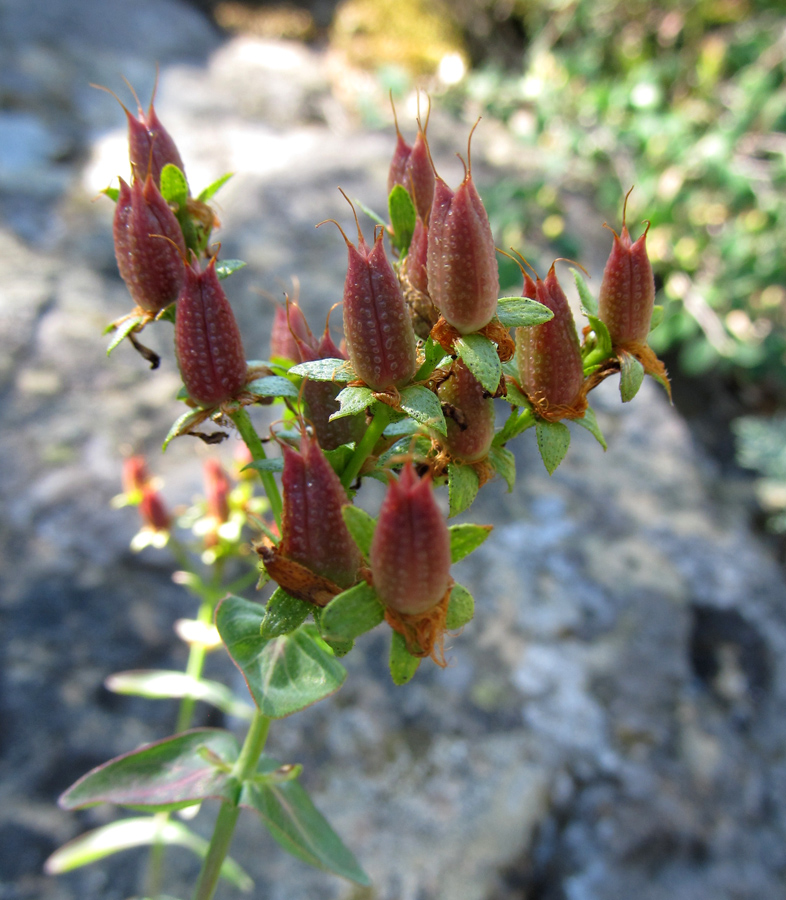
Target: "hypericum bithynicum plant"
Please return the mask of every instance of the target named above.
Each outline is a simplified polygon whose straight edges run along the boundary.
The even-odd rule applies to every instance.
[[[252,881],[227,854],[241,807],[256,812],[283,848],[311,865],[367,886],[369,878],[299,785],[300,766],[274,760],[263,753],[269,725],[335,693],[347,677],[340,659],[363,633],[386,623],[390,632],[390,673],[397,686],[410,682],[424,658],[444,667],[444,637],[473,619],[474,599],[450,574],[450,566],[487,540],[489,525],[447,525],[434,494],[447,486],[449,518],[469,508],[482,485],[499,475],[512,490],[516,472],[508,442],[533,427],[544,464],[551,474],[569,450],[568,420],[589,430],[606,447],[587,396],[606,377],[619,372],[622,401],[632,400],[646,371],[668,387],[665,370],[646,343],[648,332],[660,317],[643,234],[632,243],[625,221],[613,244],[597,303],[577,270],[573,272],[588,324],[580,338],[553,264],[543,281],[523,268],[523,295],[499,298],[497,259],[491,228],[472,176],[468,145],[464,179],[454,192],[436,172],[421,122],[412,148],[398,131],[389,178],[389,223],[377,217],[369,245],[356,218],[357,245],[343,235],[349,256],[342,304],[346,353],[325,333],[316,339],[299,306],[290,300],[275,315],[268,360],[247,363],[244,343],[221,281],[244,263],[220,259],[209,238],[217,222],[207,202],[230,176],[224,176],[193,198],[175,145],[151,107],[128,117],[132,183],[104,191],[115,202],[114,241],[120,271],[136,307],[111,325],[110,352],[126,338],[156,367],[159,358],[137,340],[143,329],[174,322],[174,351],[184,384],[179,396],[187,407],[163,442],[188,433],[214,444],[235,427],[249,452],[236,483],[212,460],[206,464],[204,501],[175,520],[140,458],[126,460],[122,503],[137,504],[144,524],[132,545],[167,547],[182,568],[176,576],[201,602],[195,620],[176,624],[190,651],[186,670],[121,673],[108,679],[109,689],[151,697],[180,697],[175,735],[116,758],[83,776],[59,800],[66,810],[113,802],[148,814],[116,821],[66,844],[49,859],[48,872],[63,872],[130,846],[153,845],[146,894],[159,894],[165,881],[164,847],[176,843],[204,857],[194,900],[211,898],[221,875],[247,891]],[[202,676],[205,655],[222,644],[245,678],[251,701]],[[197,699],[250,721],[242,743],[226,729],[189,728]],[[220,804],[211,842],[198,838],[173,811],[197,808],[206,799]],[[269,436],[280,451],[270,460],[247,412],[248,405],[276,403],[282,411]],[[368,477],[388,484],[377,521],[354,502]],[[506,400],[511,410],[498,429],[493,398]],[[219,430],[199,430],[211,421]]]

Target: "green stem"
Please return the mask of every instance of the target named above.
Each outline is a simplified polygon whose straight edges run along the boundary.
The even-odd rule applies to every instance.
[[[346,490],[353,483],[360,471],[365,461],[371,453],[382,434],[390,419],[389,407],[381,403],[376,403],[372,420],[360,442],[356,446],[354,452],[341,476],[342,484]]]
[[[254,773],[266,741],[271,719],[257,711],[247,734],[240,754],[233,768],[232,774],[237,783],[237,788],[234,801],[222,803],[216,821],[212,838],[199,877],[192,900],[209,900],[213,897],[223,863],[229,848],[240,810],[238,805],[243,785]]]
[[[244,407],[242,407],[230,415],[247,447],[255,461],[262,461],[267,459],[263,445]],[[269,501],[276,522],[280,527],[281,519],[282,503],[278,487],[272,472],[259,471],[259,474]]]

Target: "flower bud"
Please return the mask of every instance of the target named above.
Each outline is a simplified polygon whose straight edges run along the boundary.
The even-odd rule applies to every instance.
[[[349,587],[356,582],[361,560],[360,553],[345,524],[341,510],[349,501],[337,475],[323,454],[315,437],[304,432],[301,439],[300,452],[283,445],[284,467],[282,477],[283,498],[282,539],[276,550],[277,555],[296,562],[343,588]]]
[[[494,241],[487,215],[468,169],[463,182],[454,193],[441,178],[437,177],[428,229],[428,286],[431,299],[447,322],[462,334],[477,332],[490,322],[496,311],[499,289],[499,278]]]
[[[436,503],[430,477],[418,478],[411,463],[407,461],[398,480],[391,479],[381,508],[370,551],[370,560],[374,586],[384,604],[395,613],[410,615],[421,615],[430,611],[443,600],[450,582],[449,572],[451,561],[449,532],[445,520]]]
[[[623,223],[620,235],[614,234],[613,246],[605,268],[599,294],[599,317],[608,328],[614,347],[646,344],[652,317],[655,295],[654,276],[645,245],[648,228],[636,241],[632,242],[623,216]]]
[[[544,282],[539,279],[535,283],[525,274],[524,295],[535,299],[550,309],[554,315],[548,322],[530,327],[519,327],[516,331],[516,355],[521,386],[535,407],[537,412],[547,418],[580,417],[586,407],[586,399],[583,395],[584,377],[580,346],[573,317],[566,297],[558,282],[553,264]]]
[[[438,386],[437,395],[446,410],[447,435],[442,441],[451,457],[467,463],[476,462],[487,457],[494,435],[495,419],[494,402],[461,360],[456,360],[452,365],[449,377]]]
[[[146,527],[155,532],[165,532],[171,529],[171,518],[166,509],[160,494],[154,487],[148,485],[143,488],[141,500],[138,507],[140,515]]]
[[[114,249],[120,274],[137,306],[152,314],[158,313],[176,300],[183,284],[185,245],[181,229],[176,218],[149,175],[142,181],[136,178],[131,188],[121,179],[113,226]]]
[[[184,284],[178,301],[175,331],[175,345],[177,360],[186,390],[193,401],[204,407],[214,407],[234,397],[246,383],[246,361],[239,329],[230,305],[218,279],[213,258],[204,270],[200,272],[197,262],[184,267],[185,275]]]
[[[214,458],[209,458],[204,461],[203,469],[206,506],[208,515],[218,524],[222,524],[228,521],[230,513],[229,502],[229,495],[231,491],[231,485],[229,479],[220,462]]]
[[[348,354],[356,373],[372,390],[383,391],[392,387],[402,387],[410,381],[416,370],[416,344],[413,328],[398,280],[386,256],[383,244],[383,234],[380,229],[371,251],[360,233],[357,248],[345,237],[348,249],[348,267],[343,294],[343,323]]]
[[[150,174],[156,186],[160,186],[161,172],[166,164],[174,164],[184,173],[184,167],[181,157],[173,140],[158,118],[152,99],[147,114],[139,106],[138,117],[134,117],[132,113],[124,107],[128,119],[129,153],[130,163],[134,172]]]

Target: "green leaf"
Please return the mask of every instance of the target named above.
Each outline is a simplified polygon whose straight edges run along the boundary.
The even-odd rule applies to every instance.
[[[141,317],[133,317],[125,321],[115,330],[112,338],[107,348],[107,356],[109,356],[116,347],[143,321]]]
[[[516,473],[515,458],[512,452],[501,446],[492,446],[489,451],[488,458],[491,463],[497,472],[505,481],[508,487],[508,492],[512,491],[515,484]]]
[[[387,230],[387,224],[383,218],[373,210],[358,199],[354,198],[353,203],[359,208],[370,218],[377,224],[382,226]]]
[[[424,361],[413,378],[413,382],[419,382],[425,380],[439,363],[445,358],[445,352],[443,348],[429,336],[423,345]]]
[[[313,381],[349,382],[356,379],[356,374],[348,360],[331,358],[300,363],[290,368],[289,373],[303,377],[307,377]]]
[[[278,587],[273,593],[267,603],[264,617],[260,626],[260,636],[267,640],[289,634],[297,629],[306,619],[313,608],[310,604],[285,592],[282,588]]]
[[[629,402],[635,397],[639,390],[643,381],[644,375],[644,367],[635,357],[625,351],[619,353],[620,367],[620,395],[623,402]]]
[[[391,241],[394,247],[398,250],[401,257],[405,256],[409,248],[414,232],[417,217],[416,210],[409,193],[401,184],[393,186],[388,198],[388,207],[393,234]]]
[[[260,635],[264,611],[260,605],[231,595],[219,605],[216,614],[216,625],[229,654],[242,673],[256,705],[263,714],[272,718],[282,718],[307,707],[337,691],[346,679],[346,671],[316,637],[316,630],[306,624],[290,635],[267,640]]]
[[[223,175],[203,190],[200,193],[197,198],[200,202],[206,202],[212,198],[222,186],[228,182],[235,174],[230,172]]]
[[[176,204],[181,209],[187,205],[188,193],[188,185],[184,174],[177,166],[171,163],[167,163],[163,168],[161,173],[160,184],[161,194],[168,203]]]
[[[387,470],[391,466],[395,467],[403,464],[403,458],[425,459],[432,449],[431,439],[423,435],[415,435],[402,438],[389,448],[379,457],[377,466],[369,475],[375,475],[384,485],[388,483]]]
[[[376,524],[376,520],[362,509],[351,505],[345,505],[342,509],[342,514],[346,525],[351,535],[364,557],[368,558]]]
[[[470,334],[458,338],[455,342],[455,349],[458,355],[486,391],[491,394],[496,393],[502,374],[502,366],[495,345],[487,338],[479,334]]]
[[[499,299],[496,315],[504,327],[509,328],[522,326],[527,327],[542,324],[553,318],[553,312],[547,307],[534,299],[522,297],[504,297]]]
[[[163,823],[153,815],[118,820],[83,834],[56,850],[46,861],[44,867],[46,873],[50,875],[61,874],[95,862],[123,850],[160,843],[169,846],[179,846],[190,850],[202,859],[206,856],[209,846],[208,841],[194,833],[181,822],[170,819]],[[248,893],[253,887],[253,881],[243,869],[231,858],[225,858],[220,875],[240,890]]]
[[[384,607],[373,588],[364,581],[335,596],[323,610],[320,620],[320,630],[326,640],[347,641],[353,640],[377,626],[384,618]]]
[[[99,192],[105,195],[116,204],[119,198],[119,188],[108,187]]]
[[[449,526],[451,559],[452,563],[458,562],[472,552],[486,540],[492,529],[493,525],[479,525],[466,523]]]
[[[298,388],[289,380],[282,376],[269,375],[255,380],[246,385],[245,390],[257,396],[264,397],[286,397],[297,399],[299,395]]]
[[[536,431],[538,447],[543,461],[550,475],[555,471],[567,452],[570,442],[570,432],[566,425],[561,422],[550,422],[539,418],[536,423]]]
[[[289,853],[312,866],[348,879],[364,886],[369,886],[371,882],[354,857],[313,803],[303,787],[295,779],[277,783],[261,780],[244,783],[239,805],[256,811],[275,840]],[[265,763],[279,765],[273,761],[265,759]]]
[[[239,259],[224,259],[216,262],[215,267],[216,274],[219,280],[224,280],[237,271],[243,268],[248,264],[244,261]]]
[[[422,425],[432,428],[446,436],[447,428],[440,402],[436,395],[423,385],[413,385],[403,389],[400,394],[401,402],[401,408],[413,419]]]
[[[162,445],[162,451],[165,451],[170,442],[175,438],[187,432],[191,426],[203,418],[203,410],[189,410],[177,419],[170,429]]]
[[[587,407],[584,416],[580,418],[572,419],[576,424],[582,426],[591,433],[605,450],[607,450],[607,444],[598,424],[596,416],[594,411],[591,407]]]
[[[231,715],[244,718],[251,718],[252,709],[249,705],[238,700],[229,688],[219,682],[196,678],[183,672],[164,670],[137,670],[117,673],[109,676],[104,682],[108,690],[120,694],[146,697],[150,699],[185,698],[206,702]]]
[[[512,405],[520,408],[531,409],[531,404],[526,396],[514,381],[506,381],[506,396],[503,398]]]
[[[576,269],[572,268],[571,270],[578,292],[583,312],[589,317],[597,317],[598,313],[598,302],[591,293],[582,274]]]
[[[474,599],[471,593],[460,584],[454,584],[450,596],[445,626],[449,630],[458,630],[471,621],[474,616]]]
[[[660,325],[664,317],[664,306],[660,305],[654,305],[649,330],[651,332]]]
[[[372,391],[367,387],[345,387],[337,396],[340,406],[340,410],[332,414],[329,420],[332,421],[341,417],[358,414],[365,411],[371,404],[375,402]]]
[[[274,458],[259,460],[255,460],[245,465],[241,471],[245,471],[251,469],[261,472],[283,472],[284,462],[282,457],[276,457]]]
[[[397,631],[392,631],[389,661],[389,667],[393,683],[399,686],[406,684],[411,680],[420,665],[421,659],[413,656],[407,651],[405,639]]]
[[[421,427],[420,424],[408,417],[406,417],[388,425],[383,432],[384,436],[390,438],[396,437],[409,436],[417,433]]]
[[[449,503],[449,517],[452,517],[467,509],[472,503],[479,490],[479,481],[477,473],[471,466],[462,466],[450,463],[448,469]]]
[[[588,314],[587,317],[596,338],[596,346],[592,352],[593,361],[596,363],[612,354],[612,342],[610,334],[606,325],[600,319],[593,315]]]
[[[66,810],[106,803],[163,811],[176,810],[208,798],[229,800],[231,792],[229,773],[211,762],[199,751],[205,747],[214,758],[219,758],[230,766],[238,757],[238,743],[234,736],[226,731],[215,729],[197,729],[160,741],[114,759],[94,769],[80,779],[59,798],[59,805]]]
[[[339,477],[341,476],[348,463],[353,456],[355,447],[355,441],[348,444],[343,444],[330,451],[322,450],[323,454]]]

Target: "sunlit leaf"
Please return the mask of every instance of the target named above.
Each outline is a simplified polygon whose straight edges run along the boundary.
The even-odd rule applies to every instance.
[[[413,385],[402,390],[400,395],[401,399],[401,408],[413,419],[422,425],[432,428],[444,435],[448,432],[440,402],[436,395],[423,385]]]
[[[504,297],[499,299],[496,314],[502,325],[508,328],[523,326],[527,327],[545,323],[553,318],[553,312],[547,307],[534,299],[522,297]]]
[[[446,628],[449,630],[457,630],[463,627],[474,617],[474,598],[466,588],[459,584],[454,584],[450,595],[446,621]]]
[[[448,468],[449,504],[449,517],[454,516],[465,510],[472,504],[479,489],[479,478],[474,469],[470,466],[451,463]]]
[[[377,626],[384,619],[384,607],[373,588],[364,581],[339,594],[330,601],[321,614],[320,631],[327,640],[350,641]]]
[[[502,367],[495,344],[487,338],[479,334],[470,334],[458,338],[455,342],[455,348],[456,352],[484,389],[491,394],[496,393],[502,374]]]
[[[449,526],[451,559],[452,563],[456,563],[470,554],[487,539],[493,527],[492,525],[479,525],[466,523]]]
[[[570,442],[570,432],[566,425],[561,422],[551,422],[539,419],[536,424],[536,431],[538,447],[543,461],[550,475],[554,472],[566,455]]]

